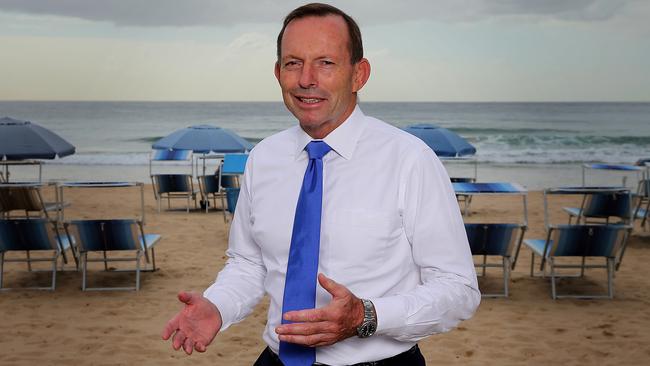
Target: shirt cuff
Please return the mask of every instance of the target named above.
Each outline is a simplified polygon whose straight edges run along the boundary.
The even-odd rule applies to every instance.
[[[211,302],[216,306],[221,316],[222,321],[222,325],[220,331],[224,331],[227,328],[234,323],[234,318],[236,311],[235,304],[228,298],[217,294],[218,290],[212,288],[212,286],[204,290],[203,296]]]
[[[389,296],[391,297],[371,298],[369,299],[374,305],[377,316],[377,327],[376,334],[381,334],[385,331],[397,328],[404,327],[406,323],[406,312],[403,298],[399,296]]]

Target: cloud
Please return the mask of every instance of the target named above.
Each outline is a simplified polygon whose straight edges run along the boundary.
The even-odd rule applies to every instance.
[[[287,12],[306,1],[252,0],[39,0],[0,0],[0,11],[31,14],[71,17],[94,21],[105,21],[121,26],[160,27],[158,26],[184,27],[193,26],[227,26],[250,23],[279,23]],[[628,4],[643,2],[643,0],[450,0],[369,0],[343,1],[330,1],[354,16],[366,25],[392,23],[405,21],[430,20],[456,22],[477,21],[499,17],[534,17],[576,21],[602,21],[616,17]]]

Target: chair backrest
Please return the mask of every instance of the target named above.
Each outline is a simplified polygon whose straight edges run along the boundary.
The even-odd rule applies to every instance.
[[[202,191],[206,194],[215,193],[220,193],[219,175],[218,171],[215,175],[211,175],[199,176],[198,179],[200,183]]]
[[[0,188],[0,206],[3,212],[7,212],[15,210],[36,211],[43,211],[44,209],[42,200],[40,195],[39,186],[23,185],[9,186],[11,185],[2,185]]]
[[[153,177],[156,189],[159,194],[165,193],[180,192],[192,192],[193,190],[192,184],[191,175],[181,174],[161,174],[151,176]]]
[[[245,169],[246,163],[249,154],[225,154],[222,168],[222,175],[231,175],[235,174],[236,175],[243,174]]]
[[[465,227],[471,251],[473,255],[492,255],[511,256],[518,240],[517,232],[520,227],[518,224],[506,223],[499,224],[495,223],[466,223]]]
[[[617,193],[601,193],[591,194],[588,196],[584,206],[583,216],[588,217],[596,217],[600,218],[617,217],[624,219],[629,219],[631,214],[631,196],[627,193],[619,192]]]
[[[0,220],[0,251],[25,250],[59,250],[58,239],[58,235],[54,228],[53,224],[48,220],[43,218],[37,219],[8,219]]]
[[[141,228],[138,222],[132,219],[107,219],[105,220],[75,220],[64,224],[66,228],[77,240],[81,252],[92,251],[139,250],[143,248],[140,242]]]
[[[551,228],[551,239],[554,241],[549,254],[552,256],[590,256],[615,257],[627,238],[629,227],[622,225],[562,225]]]
[[[226,188],[226,195],[227,211],[234,214],[236,207],[240,191],[240,189],[238,188]]]

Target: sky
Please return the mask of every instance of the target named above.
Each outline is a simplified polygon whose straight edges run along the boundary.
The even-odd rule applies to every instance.
[[[373,68],[370,79],[359,95],[364,101],[650,101],[650,0],[348,0],[330,2],[355,18],[362,29],[365,55]],[[275,41],[285,14],[305,2],[261,0],[0,0],[0,100],[108,100],[131,101],[281,101],[280,91],[273,73],[276,52]]]

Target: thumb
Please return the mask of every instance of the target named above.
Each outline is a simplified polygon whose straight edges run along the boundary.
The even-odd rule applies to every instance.
[[[179,300],[187,305],[195,305],[201,297],[198,293],[194,292],[190,292],[182,291],[178,293],[178,298]]]
[[[342,297],[347,296],[352,293],[344,286],[338,283],[324,275],[325,274],[319,273],[318,278],[319,284],[329,293],[335,298],[339,298]]]

